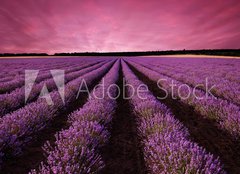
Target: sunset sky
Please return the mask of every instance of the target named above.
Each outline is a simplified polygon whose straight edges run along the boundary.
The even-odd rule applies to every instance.
[[[57,52],[75,52],[98,51],[133,51],[156,50],[183,49],[222,48],[240,48],[240,0],[213,0],[209,1],[201,0],[120,0],[118,2],[113,0],[1,0],[0,11],[0,52],[46,52],[51,54]]]

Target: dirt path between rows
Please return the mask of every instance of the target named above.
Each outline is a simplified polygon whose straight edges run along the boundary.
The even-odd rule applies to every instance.
[[[181,121],[189,130],[191,140],[197,143],[204,148],[209,152],[215,155],[220,157],[220,161],[224,164],[224,168],[228,173],[233,174],[240,174],[240,142],[235,141],[228,133],[222,130],[218,127],[216,122],[206,119],[195,111],[192,107],[183,103],[179,100],[173,100],[170,95],[167,99],[159,100],[164,104],[170,109],[177,119]],[[129,64],[128,64],[131,69],[138,77],[143,82],[148,85],[150,91],[157,97],[157,96],[161,97],[165,96],[165,92],[159,89],[156,82],[153,81],[148,78]]]
[[[220,99],[225,100],[239,107],[240,107],[240,104],[234,101],[232,101],[228,98],[227,98],[222,95],[218,94],[214,91],[211,91],[214,96]],[[150,70],[154,71],[162,75],[172,79],[179,82],[183,84],[185,84],[187,83],[183,80],[178,79],[180,78],[176,78],[166,73],[164,73],[160,71],[155,70],[151,68],[148,69],[152,69]],[[205,93],[207,91],[204,88],[197,86],[191,83],[188,83],[189,86],[193,88],[195,88]],[[146,67],[144,68],[148,68],[147,66],[140,64],[139,65]],[[157,68],[161,69],[161,66],[159,65],[155,67],[159,67]]]
[[[78,98],[74,103],[70,104],[68,108],[67,108],[59,114],[54,119],[49,122],[48,127],[41,131],[36,134],[28,145],[25,146],[22,153],[23,154],[18,157],[14,156],[8,156],[5,160],[1,169],[0,173],[7,174],[24,174],[28,173],[31,169],[38,169],[39,166],[41,161],[46,161],[46,158],[43,151],[42,147],[47,140],[51,143],[49,144],[54,144],[55,140],[55,134],[63,129],[67,129],[70,125],[67,123],[68,115],[74,111],[82,107],[86,102],[88,97],[88,93],[87,92],[85,93],[81,93]],[[88,86],[89,90],[92,90],[100,81],[102,77],[98,77],[90,86]]]
[[[121,89],[121,93],[120,98],[119,96],[117,100],[118,106],[116,112],[113,118],[112,124],[109,129],[111,136],[109,143],[101,150],[101,154],[106,165],[104,169],[99,174],[142,174],[146,173],[146,168],[144,164],[143,155],[142,150],[140,145],[140,141],[137,135],[137,127],[135,117],[131,112],[129,101],[123,99],[123,91],[122,87],[123,83],[123,76],[121,68],[120,73],[119,80],[117,84]]]

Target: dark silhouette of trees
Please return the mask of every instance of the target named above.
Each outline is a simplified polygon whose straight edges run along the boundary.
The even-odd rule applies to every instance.
[[[3,53],[1,54],[0,52],[0,57],[9,57],[24,56],[50,56],[46,53]]]
[[[188,50],[182,49],[184,50],[176,50],[156,51],[143,51],[123,52],[84,52],[64,53],[56,53],[53,55],[49,55],[46,53],[4,53],[0,54],[0,57],[6,57],[25,56],[140,56],[169,55],[183,55],[187,54],[200,55],[210,55],[229,56],[235,56],[240,57],[240,49],[213,49],[193,50]]]
[[[140,56],[159,55],[183,55],[187,54],[202,55],[211,55],[230,56],[240,56],[240,49],[216,49],[192,50],[187,50],[183,49],[185,50],[176,50],[158,51],[146,51],[128,52],[105,52],[101,53],[95,52],[85,52],[77,53],[79,52],[69,53],[56,53],[53,55],[58,56]]]

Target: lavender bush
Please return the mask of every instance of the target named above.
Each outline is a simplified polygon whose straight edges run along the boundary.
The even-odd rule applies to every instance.
[[[89,85],[96,79],[100,77],[105,73],[106,73],[113,63],[113,61],[105,64],[101,67],[86,74],[78,78],[66,85],[65,90],[65,104],[63,103],[59,94],[55,91],[51,93],[51,98],[53,99],[54,105],[48,105],[45,99],[39,99],[35,102],[31,103],[25,107],[20,109],[17,111],[7,115],[0,119],[0,150],[3,157],[6,152],[14,155],[19,153],[26,142],[28,142],[34,134],[44,128],[48,123],[52,119],[62,110],[76,100],[76,94],[79,89],[79,85],[83,79],[86,80],[87,84]]]
[[[21,87],[16,89],[9,94],[4,94],[0,96],[0,117],[21,107],[25,105],[25,87]],[[72,72],[73,69],[67,69],[65,73],[65,83],[67,83],[82,75],[91,71],[103,65],[103,63],[93,65],[93,63],[89,63],[89,64],[85,65],[87,64],[81,65],[83,66],[78,65],[78,71],[75,67],[74,70],[77,70]],[[48,89],[50,92],[57,89],[55,82],[51,77],[50,79],[44,80],[37,84],[33,86],[33,88],[26,102],[29,103],[35,99],[40,95],[41,90],[45,84],[47,85]],[[70,72],[69,74],[67,73]]]
[[[107,88],[111,85],[117,82],[118,78],[119,66],[119,61],[117,61],[111,70],[107,74],[104,78],[105,80],[104,85],[106,86],[101,86],[95,89],[94,90],[89,98],[88,102],[80,109],[72,113],[69,117],[69,122],[71,123],[71,127],[56,134],[55,146],[53,147],[47,142],[44,147],[45,150],[48,155],[47,160],[47,164],[42,163],[38,172],[37,170],[33,170],[30,172],[34,174],[39,173],[55,173],[53,174],[62,173],[95,173],[105,166],[98,152],[98,148],[105,144],[109,138],[109,134],[105,126],[111,122],[113,113],[114,113],[116,106],[116,101],[110,97],[109,97]],[[106,94],[104,99],[99,99],[95,97],[97,93],[101,94],[102,92]],[[111,89],[111,96],[117,96],[117,87]],[[99,83],[103,85],[103,81]]]
[[[162,174],[169,173],[225,173],[218,159],[212,155],[208,153],[201,147],[199,147],[196,143],[189,141],[189,134],[186,128],[177,120],[174,117],[171,113],[166,107],[166,106],[158,102],[149,91],[145,91],[147,92],[143,92],[145,99],[141,99],[135,94],[130,101],[132,103],[133,109],[138,120],[138,130],[144,146],[144,159],[151,173]],[[123,69],[124,75],[128,84],[130,84],[136,88],[142,83],[137,78],[131,71],[127,66],[126,63],[122,62]],[[132,94],[131,88],[128,88],[128,93]]]
[[[176,98],[180,99],[183,102],[189,105],[194,107],[194,109],[202,115],[210,119],[214,120],[218,123],[220,128],[225,130],[227,131],[237,139],[239,139],[240,135],[240,110],[238,106],[228,102],[229,101],[209,96],[206,97],[206,95],[203,91],[199,90],[194,91],[196,95],[197,96],[193,95],[192,88],[190,88],[191,94],[190,92],[191,95],[187,98],[182,99],[178,94],[179,94],[178,87],[182,85],[182,83],[161,74],[148,68],[133,62],[129,61],[128,62],[145,75],[150,79],[156,82],[156,84],[159,79],[165,79],[166,81],[161,81],[161,86],[168,90],[169,94],[171,94]],[[175,90],[171,92],[170,85],[172,81],[172,80],[175,82],[176,86]],[[183,96],[187,96],[189,92],[185,87],[181,92]],[[204,99],[199,99],[195,96],[201,97]]]

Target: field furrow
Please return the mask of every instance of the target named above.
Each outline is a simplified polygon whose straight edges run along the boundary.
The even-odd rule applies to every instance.
[[[0,117],[5,115],[6,114],[14,111],[24,106],[25,105],[30,103],[36,100],[39,96],[45,84],[47,86],[48,92],[51,92],[57,90],[58,88],[55,83],[54,79],[50,79],[44,80],[39,83],[36,83],[32,88],[26,100],[26,89],[24,86],[15,90],[9,94],[4,94],[0,96]],[[104,64],[104,62],[102,63],[92,63],[88,65],[85,65],[78,67],[78,70],[72,72],[67,73],[68,71],[66,70],[66,74],[64,74],[65,85],[66,85],[76,78],[97,68]]]
[[[161,90],[154,79],[150,76],[145,74],[144,71],[140,71],[135,67],[129,64],[132,70],[138,77],[141,80],[148,86],[150,91],[157,97],[160,98],[159,101],[166,105],[171,111],[178,120],[182,122],[184,126],[189,130],[190,138],[208,151],[215,155],[220,157],[220,161],[224,164],[224,169],[230,173],[235,173],[240,170],[239,165],[240,158],[239,147],[240,149],[239,142],[232,135],[225,131],[219,128],[219,125],[215,121],[203,116],[199,112],[195,111],[193,107],[185,103],[178,99],[172,99],[172,96],[165,97],[165,91]]]
[[[66,86],[65,99],[65,103],[63,103],[61,98],[57,92],[52,92],[51,95],[54,105],[49,105],[45,99],[38,99],[37,101],[30,104],[23,108],[4,117],[0,121],[0,131],[1,129],[0,135],[1,141],[0,143],[1,159],[7,159],[11,156],[17,155],[21,153],[23,148],[25,144],[29,142],[35,134],[44,129],[53,118],[58,116],[62,112],[76,101],[76,96],[78,92],[80,87],[84,89],[84,86],[79,86],[84,78],[89,86],[93,81],[102,76],[106,73],[111,66],[112,66],[113,62],[110,62],[93,71],[78,78]]]
[[[2,59],[0,65],[0,173],[7,174],[111,174],[121,174],[125,173],[134,174],[240,174],[240,169],[240,72],[239,68],[240,59],[235,59],[163,57],[94,57],[90,56],[82,57],[62,57]],[[37,70],[29,75],[27,70]]]
[[[111,136],[108,144],[102,148],[101,153],[106,166],[99,172],[102,174],[108,174],[113,173],[117,174],[126,173],[133,174],[137,173],[142,174],[146,173],[146,168],[143,159],[143,153],[138,135],[137,134],[137,130],[136,119],[135,115],[133,115],[129,101],[123,98],[127,95],[126,90],[123,89],[123,77],[122,66],[119,72],[119,79],[117,83],[120,90],[119,96],[116,101],[117,101],[117,106],[115,114],[113,116],[113,120],[109,130]]]

